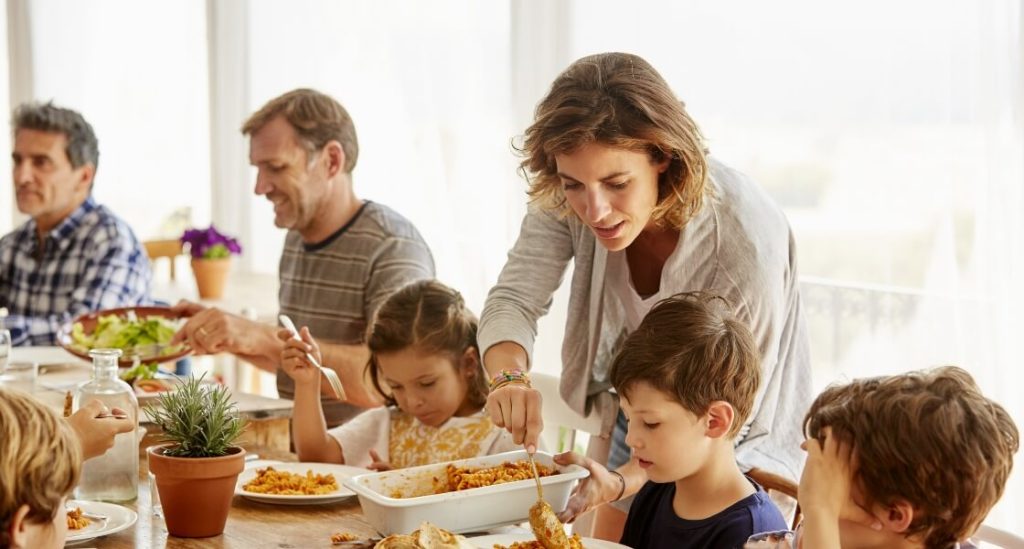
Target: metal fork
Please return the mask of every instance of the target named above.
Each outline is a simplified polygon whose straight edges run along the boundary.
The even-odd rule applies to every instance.
[[[109,520],[109,516],[92,513],[82,510],[81,516],[92,520],[101,521],[105,521]],[[74,511],[74,508],[66,508],[66,512],[70,513]]]
[[[345,400],[346,396],[342,385],[340,379],[335,371],[331,369],[323,367],[308,351],[305,355],[308,360],[324,374],[334,394],[334,397],[339,400]],[[283,326],[292,333],[292,339],[302,341],[293,321],[286,315],[280,313],[279,319]]]

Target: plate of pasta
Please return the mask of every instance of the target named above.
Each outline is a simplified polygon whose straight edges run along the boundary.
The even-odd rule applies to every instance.
[[[472,537],[467,540],[478,548],[490,549],[500,547],[507,549],[543,549],[542,545],[536,540],[532,534],[525,533],[521,534],[501,534]],[[570,549],[629,549],[627,546],[608,541],[585,537],[581,538],[576,534],[570,541]]]
[[[355,495],[353,491],[343,486],[343,480],[352,477],[372,472],[366,469],[344,465],[308,462],[291,463],[279,462],[264,462],[257,466],[251,466],[240,474],[236,485],[235,494],[250,500],[265,503],[287,505],[312,505],[333,503]]]
[[[132,510],[122,506],[110,503],[82,500],[69,500],[66,504],[68,527],[66,543],[70,545],[83,542],[124,530],[132,526],[137,521],[137,514]]]

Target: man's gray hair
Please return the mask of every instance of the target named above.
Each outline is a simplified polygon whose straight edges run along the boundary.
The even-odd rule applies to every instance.
[[[16,108],[12,117],[13,135],[24,129],[65,134],[66,142],[65,150],[72,167],[78,168],[88,163],[98,168],[98,140],[91,126],[80,113],[73,110],[56,106],[51,101],[46,103],[25,103]]]

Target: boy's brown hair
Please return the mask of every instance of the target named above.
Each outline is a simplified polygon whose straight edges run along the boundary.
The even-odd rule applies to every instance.
[[[904,535],[920,538],[928,548],[947,548],[972,535],[1002,494],[1012,467],[1012,457],[1019,447],[1019,432],[1005,409],[982,395],[970,374],[954,365],[899,375],[855,380],[849,384],[829,387],[815,400],[805,418],[804,429],[808,437],[819,438],[823,427],[830,427],[834,436],[852,446],[858,464],[857,481],[870,505],[888,506],[902,500],[914,508],[914,518]]]
[[[537,106],[533,123],[525,132],[520,170],[530,181],[528,194],[535,203],[566,215],[571,214],[556,167],[555,155],[570,154],[582,146],[595,143],[647,154],[653,164],[668,160],[668,166],[658,179],[658,202],[651,217],[659,226],[680,229],[701,208],[706,193],[707,163],[705,146],[701,132],[662,76],[645,59],[632,54],[612,52],[587,56],[576,61],[555,79],[548,93]]]
[[[58,512],[63,512],[62,501],[78,482],[82,460],[80,443],[68,424],[43,404],[23,393],[0,388],[0,480],[0,542],[0,547],[8,547],[12,541],[8,538],[11,520],[22,505],[28,505],[29,509],[26,520],[36,523],[52,522]]]
[[[350,174],[356,165],[359,149],[354,124],[347,110],[337,101],[331,97],[315,90],[299,88],[271,100],[248,118],[240,131],[245,135],[252,135],[279,115],[284,117],[294,129],[307,152],[309,160],[329,142],[333,140],[339,142],[345,155],[344,172]]]
[[[705,292],[691,292],[678,294],[657,303],[645,317],[636,331],[629,335],[613,363],[609,378],[618,393],[625,396],[635,384],[643,382],[675,399],[687,410],[699,416],[705,414],[714,401],[727,401],[734,409],[734,420],[728,434],[730,439],[736,436],[751,413],[761,377],[759,353],[750,330],[732,315],[728,302],[724,298]]]
[[[372,355],[366,369],[373,386],[389,405],[397,405],[390,392],[385,390],[380,380],[380,368],[376,358],[376,353],[401,351],[412,346],[421,353],[447,355],[458,369],[467,349],[473,348],[478,368],[470,382],[467,398],[473,406],[484,407],[488,393],[488,384],[482,369],[476,341],[478,322],[476,317],[467,307],[460,293],[436,280],[420,280],[409,284],[394,292],[379,308],[367,333],[367,345]]]

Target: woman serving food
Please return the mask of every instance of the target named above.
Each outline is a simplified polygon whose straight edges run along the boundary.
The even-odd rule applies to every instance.
[[[809,355],[798,290],[794,239],[783,213],[751,179],[708,156],[699,128],[656,70],[639,56],[620,53],[605,53],[579,59],[558,77],[536,110],[534,123],[525,131],[521,168],[529,180],[530,205],[509,258],[484,307],[478,340],[486,370],[502,383],[488,398],[487,408],[494,422],[510,430],[515,441],[534,451],[542,428],[540,392],[530,387],[527,374],[538,319],[546,313],[570,260],[574,266],[562,352],[561,397],[581,415],[596,406],[603,418],[602,436],[612,438],[608,467],[622,474],[595,479],[571,503],[564,519],[608,501],[623,490],[627,496],[643,484],[644,472],[629,461],[624,422],[606,375],[619,345],[660,299],[683,291],[706,290],[725,297],[754,332],[761,354],[764,381],[752,413],[739,438],[736,456],[743,469],[762,468],[793,478],[799,477],[800,414],[810,400]],[[614,539],[626,515],[617,512],[594,521]]]

